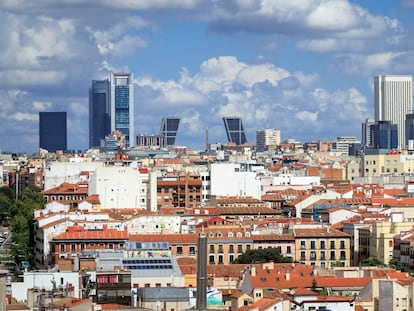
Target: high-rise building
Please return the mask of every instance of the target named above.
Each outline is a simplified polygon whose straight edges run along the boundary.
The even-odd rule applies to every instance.
[[[163,117],[160,129],[160,134],[163,138],[163,142],[164,146],[174,146],[176,143],[176,139],[179,126],[180,122],[180,118],[176,117]]]
[[[373,119],[366,119],[364,123],[362,123],[362,136],[361,134],[362,141],[362,145],[364,148],[368,147],[371,143],[371,133],[370,126],[374,124],[375,123]]]
[[[115,131],[119,131],[125,135],[126,148],[135,146],[134,127],[134,98],[133,77],[132,73],[111,73],[110,78],[111,112],[111,132]]]
[[[111,73],[109,80],[92,80],[92,86],[89,91],[89,147],[105,146],[105,137],[114,132],[118,131],[125,135],[125,139],[126,147],[131,147],[135,145],[134,132],[134,107],[133,76],[129,73],[125,74]]]
[[[223,117],[223,120],[227,136],[229,142],[233,142],[237,145],[241,145],[246,143],[247,141],[246,136],[242,122],[241,118],[237,117]]]
[[[375,104],[374,108],[375,112],[375,122],[382,121],[391,121],[392,124],[396,124],[398,129],[398,148],[406,148],[405,125],[406,114],[412,111],[412,76],[408,75],[380,75],[374,77],[374,100]]]
[[[89,148],[103,146],[105,137],[111,133],[111,119],[110,90],[110,85],[109,80],[93,80],[92,85],[89,91]]]
[[[271,129],[263,129],[265,130],[260,130],[256,131],[256,149],[259,153],[263,151],[268,150],[269,147],[274,146],[278,146],[280,143],[281,138],[280,131],[281,130]]]
[[[406,136],[408,150],[414,150],[414,113],[411,113],[406,115],[406,120],[405,124]]]
[[[379,121],[374,123],[374,124],[370,126],[371,138],[371,143],[374,149],[385,149],[389,150],[398,148],[398,129],[396,124],[392,124],[390,121]]]
[[[67,116],[66,112],[39,112],[39,147],[46,150],[50,152],[55,152],[58,150],[67,150]]]

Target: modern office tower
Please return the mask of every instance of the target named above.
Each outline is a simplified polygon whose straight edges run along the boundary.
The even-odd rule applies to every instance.
[[[406,116],[412,109],[412,76],[408,75],[379,75],[374,78],[374,100],[375,104],[374,108],[375,112],[375,122],[382,121],[391,121],[392,124],[396,124],[398,129],[398,148],[405,148],[406,141],[405,136],[405,122]]]
[[[163,145],[166,146],[174,146],[176,143],[176,139],[179,126],[180,122],[180,118],[176,117],[163,117],[160,129],[160,134],[163,138]]]
[[[405,127],[406,135],[406,143],[409,151],[410,150],[414,150],[414,113],[411,113],[406,115]]]
[[[373,119],[366,119],[364,123],[363,122],[361,127],[362,129],[362,134],[361,136],[362,140],[362,146],[367,147],[371,145],[371,133],[370,126],[374,124],[375,123]]]
[[[39,112],[39,147],[46,150],[50,152],[55,152],[58,150],[67,150],[67,116],[66,112]]]
[[[110,85],[109,80],[93,80],[91,88],[89,90],[89,148],[103,146],[105,137],[111,133],[111,116],[110,93]]]
[[[237,145],[241,145],[246,143],[247,141],[242,122],[241,118],[235,117],[223,117],[223,120],[227,136],[229,142],[233,142]]]
[[[133,77],[132,73],[111,73],[110,77],[111,113],[111,132],[115,131],[119,131],[125,135],[126,147],[132,147],[135,145],[134,126],[134,98]]]
[[[281,136],[280,134],[280,130],[272,129],[263,129],[265,130],[260,130],[256,131],[256,149],[259,153],[263,151],[268,150],[269,147],[274,146],[278,146],[280,143]]]
[[[370,126],[371,136],[371,141],[373,148],[378,149],[385,149],[390,150],[398,148],[398,128],[396,124],[392,124],[390,121],[379,121],[374,123],[374,124]]]

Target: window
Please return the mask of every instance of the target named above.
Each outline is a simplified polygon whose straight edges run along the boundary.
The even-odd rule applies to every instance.
[[[320,260],[326,260],[325,253],[325,251],[321,251],[320,254]]]
[[[113,249],[114,247],[113,243],[109,243],[108,246],[109,249]]]
[[[228,234],[228,237],[232,237],[235,235],[231,232],[228,232],[227,236]]]
[[[340,242],[340,247],[341,249],[345,249],[345,242],[346,241],[342,240]]]
[[[85,248],[85,243],[81,243],[80,246],[82,252]]]
[[[333,240],[331,241],[330,242],[330,249],[335,249],[335,241]]]
[[[300,249],[306,249],[306,241],[305,240],[301,240],[300,243]]]
[[[219,245],[218,247],[218,251],[219,253],[223,253],[223,245]]]
[[[215,255],[210,255],[209,258],[209,264],[214,264],[215,262],[215,260],[213,259],[215,259],[214,256]]]
[[[238,253],[242,253],[243,251],[242,246],[243,245],[239,244],[238,243],[237,248]]]
[[[76,250],[76,244],[73,244],[72,242],[71,247],[71,252],[75,252]]]
[[[183,247],[181,246],[177,246],[176,253],[177,251],[177,255],[183,255]]]
[[[300,261],[301,259],[301,261],[305,261],[306,259],[306,252],[305,251],[301,251]]]
[[[335,260],[336,259],[335,252],[333,249],[331,252],[330,250],[330,260]]]
[[[340,260],[346,260],[346,252],[345,251],[341,251],[340,254]]]
[[[60,244],[60,252],[65,252],[65,244]]]
[[[320,242],[320,249],[325,249],[325,242],[326,241],[322,240]]]
[[[208,252],[213,253],[215,252],[215,248],[214,245],[210,245],[210,251]]]
[[[229,246],[229,253],[234,253],[234,246],[235,245],[231,244]]]
[[[251,249],[251,245],[249,244],[247,244],[246,247],[246,251],[250,250]]]
[[[316,258],[316,252],[315,251],[311,251],[310,254],[310,260],[315,260]]]
[[[218,255],[218,264],[223,264],[224,262],[223,255],[219,254],[221,255]]]
[[[238,237],[242,237],[242,233],[241,232],[237,232],[236,236]]]
[[[229,263],[233,263],[234,259],[234,255],[229,255]]]
[[[310,243],[310,249],[315,249],[315,244],[317,243],[313,240],[311,240]]]
[[[291,254],[291,246],[287,246],[287,252],[286,250],[287,254]]]
[[[189,254],[191,255],[195,255],[195,247],[194,246],[190,246],[189,249]]]

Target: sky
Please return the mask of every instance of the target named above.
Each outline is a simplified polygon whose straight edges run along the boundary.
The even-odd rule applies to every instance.
[[[39,112],[67,111],[68,150],[84,150],[88,149],[88,93],[92,80],[108,78],[110,72],[132,72],[134,76],[135,134],[159,132],[162,116],[174,116],[182,118],[176,143],[191,149],[204,150],[207,126],[210,143],[227,142],[222,117],[241,117],[249,141],[255,144],[256,130],[268,128],[280,129],[282,140],[293,139],[302,142],[334,139],[339,136],[354,136],[361,139],[361,123],[368,118],[373,118],[373,76],[381,74],[414,74],[414,0],[215,0],[0,0],[0,135],[0,151],[35,153],[39,147]]]

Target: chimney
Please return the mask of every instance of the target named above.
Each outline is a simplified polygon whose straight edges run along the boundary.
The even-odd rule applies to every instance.
[[[252,264],[251,269],[251,276],[256,276],[256,265],[254,264]]]
[[[202,310],[206,309],[207,303],[207,244],[207,239],[205,236],[201,237],[201,235],[198,239],[197,252],[197,282],[196,305],[196,310]]]
[[[287,269],[286,268],[285,275],[286,280],[290,280],[290,271]]]

